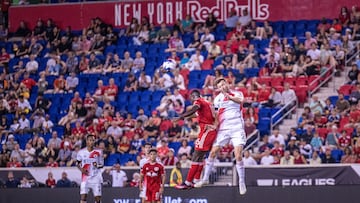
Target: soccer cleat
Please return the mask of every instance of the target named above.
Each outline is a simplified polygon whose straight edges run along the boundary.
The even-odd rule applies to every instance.
[[[240,183],[239,185],[239,189],[240,195],[244,195],[246,192],[247,191],[245,183]]]
[[[179,185],[174,186],[176,187],[174,188],[181,190],[185,190],[193,188],[193,185],[188,185],[184,183],[183,183]]]
[[[208,185],[209,183],[209,181],[208,180],[204,181],[206,180],[200,180],[200,181],[194,184],[195,189],[196,188],[200,188],[205,185]]]

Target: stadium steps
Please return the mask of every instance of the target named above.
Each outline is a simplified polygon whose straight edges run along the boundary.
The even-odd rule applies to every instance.
[[[325,101],[328,97],[333,96],[338,94],[337,91],[340,87],[341,86],[347,82],[347,77],[348,71],[352,68],[350,67],[345,67],[344,71],[340,71],[340,75],[338,76],[333,77],[325,86],[321,87],[319,91],[315,94],[320,100]],[[310,105],[309,104],[308,102],[303,105],[304,107],[298,108],[297,109],[296,114],[293,115],[291,119],[284,119],[283,123],[279,126],[279,130],[280,134],[285,135],[287,135],[292,127],[296,127],[298,118],[302,116],[301,115],[305,106],[306,106]]]

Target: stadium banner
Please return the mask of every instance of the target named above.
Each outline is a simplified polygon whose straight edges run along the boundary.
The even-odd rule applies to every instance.
[[[256,203],[260,202],[277,203],[315,203],[324,202],[328,203],[351,202],[356,202],[360,190],[360,186],[339,186],[331,187],[323,186],[317,187],[313,186],[309,187],[300,187],[296,189],[289,187],[248,187],[246,195],[240,196],[237,187],[210,187],[188,190],[177,190],[173,188],[165,188],[161,203],[233,203],[237,202]],[[29,189],[1,189],[0,202],[3,203],[70,203],[79,202],[80,198],[79,192],[79,188],[56,188],[52,189],[44,188],[33,188]],[[138,188],[103,188],[102,197],[102,202],[107,203],[142,203],[139,197],[139,192]],[[92,194],[90,194],[87,202],[94,202]]]
[[[145,0],[144,1],[128,0],[113,2],[86,2],[67,4],[34,5],[26,6],[12,6],[9,11],[10,27],[10,31],[15,31],[21,21],[25,21],[32,29],[38,19],[45,20],[51,18],[58,25],[62,28],[66,26],[71,26],[73,30],[81,30],[89,25],[91,18],[100,17],[105,22],[119,28],[124,28],[130,25],[132,17],[139,19],[144,16],[148,17],[151,22],[157,25],[163,22],[170,25],[174,24],[177,19],[184,19],[187,14],[191,15],[195,22],[204,22],[209,13],[213,13],[221,23],[226,20],[232,10],[235,10],[239,16],[245,8],[248,10],[252,18],[256,20],[268,20],[272,21],[285,20],[320,19],[324,17],[332,19],[338,17],[341,7],[346,6],[349,8],[355,4],[354,0],[286,0],[214,0],[210,1],[202,0]]]
[[[353,167],[351,165],[345,166],[331,166],[327,166],[317,167],[297,167],[287,168],[281,167],[259,168],[260,167],[246,169],[246,184],[250,186],[268,186],[272,187],[276,186],[283,187],[290,186],[288,187],[297,186],[324,186],[347,185],[360,185],[360,178],[359,174],[356,170],[357,166]]]
[[[360,185],[360,165],[356,164],[349,165],[337,164],[330,165],[308,166],[301,166],[297,165],[291,166],[254,166],[246,168],[246,184],[252,187],[275,186],[283,187],[290,186],[326,186],[349,185]],[[26,175],[40,183],[45,183],[48,173],[52,171],[54,179],[59,180],[63,172],[66,172],[69,179],[80,185],[81,177],[80,171],[75,167],[43,168],[37,168],[24,168],[10,169],[6,168],[0,169],[0,180],[6,180],[9,171],[13,172],[15,178],[20,179]],[[133,174],[139,172],[138,167],[122,167],[127,176],[129,181],[132,180]],[[108,185],[111,181],[111,178],[104,168],[103,173],[104,182]],[[166,183],[169,183],[169,177],[172,167],[166,166]],[[185,168],[181,169],[182,177],[185,177],[189,169]],[[224,168],[228,168],[229,164],[222,165],[218,164],[219,169]],[[224,183],[224,185],[230,185],[233,183]],[[222,176],[219,172],[218,176]]]

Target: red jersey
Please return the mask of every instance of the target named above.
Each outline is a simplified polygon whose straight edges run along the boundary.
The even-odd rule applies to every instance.
[[[91,97],[89,98],[85,98],[84,101],[84,106],[85,108],[89,108],[92,107],[93,103],[94,105],[95,100]]]
[[[94,95],[96,96],[100,96],[104,95],[104,92],[106,87],[102,86],[103,87],[98,87],[95,91]]]
[[[105,93],[109,96],[116,96],[118,92],[118,87],[115,85],[110,86],[110,85],[105,88]]]
[[[46,165],[46,167],[58,167],[58,163],[56,162],[51,162],[53,163],[48,162]]]
[[[156,189],[160,188],[162,179],[162,175],[164,175],[164,166],[159,163],[155,162],[156,163],[147,162],[143,167],[141,172],[144,177],[145,180],[146,178],[146,188],[148,189],[150,188],[155,190]]]
[[[75,127],[72,131],[72,135],[74,135],[78,137],[83,137],[84,136],[86,132],[85,128],[81,126],[82,127],[76,128]]]
[[[46,185],[47,187],[51,187],[56,185],[56,180],[54,179],[49,180],[51,179],[47,179],[46,181]]]
[[[208,124],[212,125],[215,121],[214,112],[214,110],[210,102],[209,102],[203,98],[198,98],[194,103],[194,105],[198,106],[199,108],[197,111],[199,124]]]
[[[281,148],[273,148],[271,151],[271,155],[273,156],[277,156],[282,157],[284,154],[284,150]]]
[[[338,141],[340,146],[342,147],[346,147],[350,145],[351,141],[351,137],[348,135],[344,136],[346,137],[343,136],[339,137]]]
[[[22,82],[26,87],[27,88],[30,90],[32,89],[32,87],[36,85],[36,82],[31,78],[26,78],[28,79],[23,79]]]
[[[265,89],[266,90],[259,90],[258,95],[258,100],[259,102],[263,101],[267,101],[269,98],[270,93],[269,91]]]

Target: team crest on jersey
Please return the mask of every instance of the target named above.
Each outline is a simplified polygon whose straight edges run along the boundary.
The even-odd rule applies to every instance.
[[[159,167],[154,167],[155,172],[156,171],[159,171]]]

